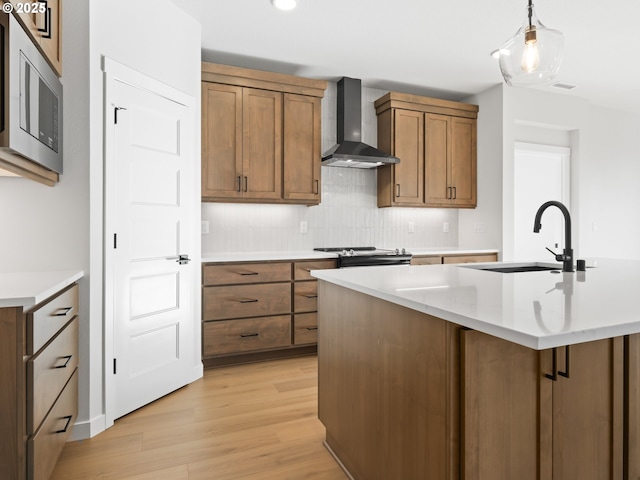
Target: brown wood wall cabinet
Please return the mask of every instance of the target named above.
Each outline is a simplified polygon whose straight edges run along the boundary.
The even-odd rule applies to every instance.
[[[62,76],[62,0],[40,0],[20,2],[15,0],[7,1],[6,0],[2,3],[11,3],[14,7],[14,14],[16,18],[21,24],[50,65],[59,77]],[[37,12],[30,11],[35,5]],[[18,11],[19,7],[23,11]]]
[[[321,160],[321,102],[327,83],[323,81],[202,62],[202,201],[270,203],[319,204],[321,196],[320,166]]]
[[[378,119],[378,148],[400,158],[400,164],[382,166],[378,170],[378,207],[398,206],[475,208],[477,204],[477,124],[478,106],[463,103],[399,93],[391,92],[374,102]]]
[[[320,298],[319,417],[325,425],[327,445],[356,479],[421,478],[455,480],[568,480],[637,479],[640,475],[640,335],[613,338],[539,351],[515,344],[321,280],[319,284]]]
[[[214,366],[288,356],[315,352],[317,339],[317,281],[309,275],[310,270],[336,268],[336,260],[309,260],[264,262],[204,263],[203,268],[203,359],[206,366]]]
[[[78,401],[77,373],[78,361],[78,287],[74,284],[26,312],[20,307],[0,308],[0,468],[4,480],[45,480],[49,478],[77,417]]]

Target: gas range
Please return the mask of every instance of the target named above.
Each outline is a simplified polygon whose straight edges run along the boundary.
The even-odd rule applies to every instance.
[[[315,248],[316,251],[330,252],[334,252],[338,253],[338,268],[361,266],[407,265],[411,262],[412,254],[408,252],[403,248],[394,250],[378,249],[375,247],[325,247],[321,248]]]

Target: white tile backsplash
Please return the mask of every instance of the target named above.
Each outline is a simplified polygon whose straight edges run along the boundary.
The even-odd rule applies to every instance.
[[[353,169],[334,167],[322,167],[322,202],[319,206],[202,203],[202,220],[210,221],[210,233],[202,236],[202,253],[296,250],[307,250],[315,247],[348,246],[375,246],[381,248],[397,248],[454,247],[458,246],[458,209],[406,208],[377,208],[377,181],[375,169]],[[322,134],[323,152],[333,146],[336,140],[336,84],[331,82],[323,100],[323,127]],[[387,91],[363,88],[363,141],[375,146],[377,142],[377,122],[373,102]],[[308,233],[300,233],[300,221],[307,221]],[[415,222],[415,233],[409,233],[408,222]],[[443,222],[449,222],[449,233],[443,233]]]

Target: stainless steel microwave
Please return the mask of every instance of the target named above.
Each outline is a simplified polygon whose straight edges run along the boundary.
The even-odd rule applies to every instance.
[[[63,172],[62,149],[62,83],[17,20],[10,14],[0,13],[0,84],[3,94],[0,98],[0,156],[18,154],[58,173]]]

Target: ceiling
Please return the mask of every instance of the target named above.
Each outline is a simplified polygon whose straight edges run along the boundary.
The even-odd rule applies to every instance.
[[[516,32],[526,15],[526,0],[299,0],[296,10],[285,12],[275,9],[268,0],[172,0],[179,6],[202,23],[203,60],[333,81],[345,76],[362,79],[364,86],[458,100],[503,82],[497,60],[489,55]],[[637,24],[640,18],[640,0],[534,0],[536,15],[545,26],[562,31],[565,37],[565,50],[563,64],[556,81],[576,85],[575,89],[568,91],[548,86],[535,88],[588,99],[593,104],[640,113],[640,50]]]

